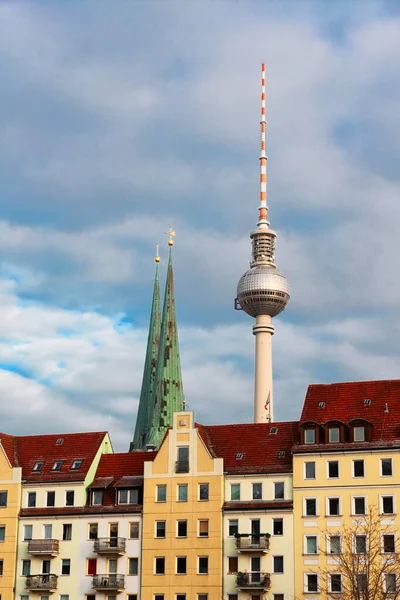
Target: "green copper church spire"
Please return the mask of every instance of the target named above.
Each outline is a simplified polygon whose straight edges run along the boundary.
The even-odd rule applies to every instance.
[[[158,267],[160,261],[157,244],[157,254],[155,258],[156,267],[153,296],[150,321],[146,355],[138,410],[133,441],[130,446],[130,451],[144,449],[146,442],[146,437],[151,425],[153,416],[153,404],[154,387],[159,343],[161,324],[160,299],[160,295]]]
[[[173,278],[172,253],[173,237],[174,233],[170,227],[168,246],[170,246],[168,268],[162,317],[158,356],[154,387],[153,412],[153,417],[148,437],[146,441],[147,445],[159,446],[167,429],[173,425],[173,413],[184,410],[185,405],[183,391],[180,359],[176,313]]]

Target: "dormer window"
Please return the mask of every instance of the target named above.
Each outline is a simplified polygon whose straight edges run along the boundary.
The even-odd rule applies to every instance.
[[[58,438],[56,441],[56,445],[62,445],[64,441],[64,439],[62,438]]]
[[[40,472],[42,470],[44,463],[44,461],[40,461],[36,462],[32,470],[34,472]]]
[[[353,438],[355,442],[360,442],[365,441],[365,427],[363,426],[357,426],[353,428]]]
[[[329,429],[329,443],[338,443],[340,440],[340,429],[337,427],[332,427],[330,428]]]
[[[74,460],[71,467],[71,470],[79,470],[82,464],[83,460],[81,459],[76,459],[78,460]]]
[[[118,495],[118,504],[137,504],[138,502],[138,490],[134,488],[130,489],[123,489],[119,490]]]
[[[94,506],[98,506],[102,505],[103,501],[103,494],[102,490],[93,490],[92,493],[92,505]]]
[[[64,461],[60,460],[59,461],[55,461],[52,467],[52,471],[60,471],[62,467]]]
[[[305,429],[304,434],[304,440],[305,444],[315,444],[315,429]]]

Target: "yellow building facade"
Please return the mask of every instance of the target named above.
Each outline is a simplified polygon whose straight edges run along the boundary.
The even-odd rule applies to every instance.
[[[224,489],[223,460],[212,456],[195,425],[193,411],[174,413],[172,428],[167,433],[153,462],[144,463],[144,483],[141,596],[142,600],[220,600],[222,596],[222,555],[223,551],[222,510]]]
[[[13,466],[3,445],[3,438],[0,441],[0,594],[1,600],[14,600],[15,570],[16,572],[16,555],[18,524],[18,516],[20,508],[21,490],[21,468]]]

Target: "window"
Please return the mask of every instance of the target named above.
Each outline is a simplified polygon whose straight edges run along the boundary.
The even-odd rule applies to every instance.
[[[240,484],[231,484],[231,490],[230,499],[233,500],[239,501],[240,499]]]
[[[305,536],[305,554],[317,554],[317,536],[313,535],[311,536]]]
[[[341,574],[336,573],[334,574],[330,574],[329,579],[329,591],[333,593],[340,593],[342,590],[342,581]]]
[[[228,574],[237,574],[238,572],[238,557],[228,557]]]
[[[48,491],[47,493],[47,497],[46,506],[49,507],[54,507],[55,505],[55,491]]]
[[[394,512],[394,500],[393,496],[382,496],[381,499],[382,510],[382,514],[393,514]]]
[[[177,557],[176,562],[176,570],[177,574],[186,574],[186,568],[187,558],[185,557]]]
[[[354,460],[353,463],[353,476],[356,477],[364,477],[364,460]]]
[[[178,520],[177,523],[177,537],[187,537],[187,520]]]
[[[273,572],[276,573],[283,573],[284,571],[284,557],[282,556],[274,556],[273,559]]]
[[[69,600],[69,598],[70,598],[68,594],[61,594],[60,596],[60,600]],[[108,598],[110,598],[109,596]]]
[[[395,553],[395,535],[393,534],[385,534],[381,537],[383,537],[382,542],[383,540],[383,552],[386,553]]]
[[[278,431],[278,427],[273,426],[273,427],[270,428],[269,433],[271,435],[276,435]]]
[[[127,599],[128,600],[137,600],[137,594],[128,594]]]
[[[42,470],[44,463],[44,461],[39,461],[35,463],[33,468],[32,471],[35,472],[40,472]]]
[[[45,524],[43,530],[44,528],[44,539],[52,539],[52,525],[50,524]]]
[[[383,458],[385,459],[381,459],[381,475],[384,476],[392,476],[392,459],[390,458]]]
[[[385,589],[386,592],[395,593],[397,590],[397,578],[395,573],[385,573],[384,575]]]
[[[93,558],[87,560],[87,574],[90,575],[96,575],[97,573],[97,559]]]
[[[27,499],[27,506],[30,507],[36,507],[36,492],[28,492]]]
[[[208,537],[209,533],[209,521],[207,520],[199,520],[199,534],[198,532],[199,537]]]
[[[228,522],[228,534],[231,538],[232,537],[239,533],[238,526],[238,519],[230,519]]]
[[[180,502],[184,502],[188,501],[188,485],[186,484],[178,484],[178,501]]]
[[[283,535],[283,518],[274,518],[273,521],[273,535],[279,535],[279,536]]]
[[[90,540],[94,540],[98,539],[98,524],[96,523],[90,523],[88,527],[88,539]]]
[[[198,574],[208,574],[208,556],[198,557]]]
[[[336,428],[329,428],[329,443],[338,443],[340,440],[340,429],[335,427]]]
[[[71,562],[70,559],[62,559],[61,574],[62,575],[70,575],[71,566]]]
[[[366,508],[365,497],[354,497],[353,500],[353,514],[356,515],[365,515],[366,513]]]
[[[165,538],[166,536],[166,521],[156,521],[156,533],[155,537],[158,538]]]
[[[138,502],[138,490],[133,488],[131,489],[123,489],[119,491],[118,496],[118,503],[121,504],[137,504]]]
[[[101,490],[92,490],[92,505],[95,506],[101,506],[103,502],[103,491]]]
[[[253,500],[262,499],[262,483],[253,483],[252,486],[252,496]]]
[[[33,530],[33,526],[31,525],[24,525],[24,530],[23,528],[24,534],[24,538],[23,536],[24,541],[27,541],[32,540]]]
[[[77,459],[73,461],[71,468],[71,470],[79,470],[82,464],[83,460],[81,459]]]
[[[340,499],[338,498],[328,498],[327,501],[328,516],[336,516],[340,515]]]
[[[209,499],[209,484],[207,483],[203,483],[199,484],[199,500],[204,501],[208,501]]]
[[[367,590],[367,575],[364,573],[362,573],[357,575],[358,587],[360,592],[366,592]]]
[[[156,557],[155,560],[155,574],[162,575],[166,574],[165,573],[165,557]]]
[[[177,455],[176,472],[179,473],[188,473],[189,471],[189,447],[187,446],[181,446],[177,448]]]
[[[6,527],[4,526],[0,526],[0,542],[1,542],[5,541],[5,537]]]
[[[283,499],[284,497],[284,482],[277,482],[275,483],[274,484],[274,498],[277,499]]]
[[[176,600],[186,600],[186,594],[182,593],[178,594],[176,594]]]
[[[338,535],[331,535],[329,538],[329,552],[332,554],[341,554],[341,537]]]
[[[304,436],[305,444],[315,444],[315,430],[313,429],[306,429],[304,433]]]
[[[60,471],[62,467],[64,461],[60,460],[56,461],[55,461],[52,467],[52,471]]]
[[[305,591],[309,593],[316,592],[318,592],[318,575],[316,574],[306,574],[305,577]]]
[[[338,478],[339,476],[339,462],[337,461],[328,461],[328,478]]]
[[[7,500],[8,492],[6,491],[0,491],[0,508],[3,508],[7,507]]]
[[[356,554],[366,554],[367,548],[367,539],[366,535],[362,534],[359,534],[355,535],[354,545],[354,549]]]
[[[138,539],[139,537],[139,522],[137,521],[133,522],[130,522],[129,525],[129,539]]]
[[[138,557],[128,558],[128,575],[132,575],[137,576],[138,574]]]
[[[305,512],[305,516],[316,516],[317,514],[317,502],[316,498],[306,498],[305,501],[305,507],[304,505]]]
[[[238,600],[238,595],[236,594],[228,594],[228,600]]]
[[[164,600],[164,594],[155,594],[154,596],[154,600]]]
[[[63,532],[62,537],[63,541],[68,541],[72,539],[72,524],[63,524]]]
[[[313,461],[309,461],[304,463],[304,478],[307,479],[315,479],[316,475],[316,469],[315,462]]]
[[[159,502],[166,502],[167,486],[164,484],[160,485],[157,485],[156,488],[156,501]]]
[[[66,506],[74,506],[74,491],[66,491],[66,503],[65,501]]]
[[[284,594],[273,594],[273,600],[284,600]]]
[[[202,594],[197,594],[197,600],[208,600],[208,596],[207,592],[206,594],[200,593]]]
[[[353,427],[353,437],[354,441],[365,441],[365,430],[364,426]]]
[[[31,561],[29,560],[22,560],[22,576],[30,576],[31,570]]]

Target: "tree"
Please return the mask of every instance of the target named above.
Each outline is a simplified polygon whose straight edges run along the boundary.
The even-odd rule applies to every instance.
[[[400,596],[400,561],[399,554],[400,546],[394,519],[390,524],[381,524],[382,517],[379,513],[376,506],[371,506],[365,516],[353,517],[352,525],[342,527],[336,532],[324,530],[326,541],[326,549],[324,553],[327,558],[325,568],[320,570],[320,592],[326,597],[338,597],[342,600],[398,600]]]

